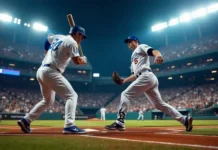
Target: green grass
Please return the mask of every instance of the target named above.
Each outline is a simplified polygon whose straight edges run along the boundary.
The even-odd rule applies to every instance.
[[[126,126],[129,127],[157,127],[164,126],[162,127],[169,126],[180,126],[182,125],[178,122],[174,120],[149,120],[141,121],[127,120],[126,122]],[[112,123],[114,121],[92,121],[80,120],[76,120],[76,125],[80,127],[86,126],[87,127],[104,127],[104,126]],[[59,127],[63,127],[64,123],[64,120],[37,120],[33,122],[32,125],[39,126],[44,126]],[[208,126],[213,125],[218,126],[218,121],[216,120],[194,120],[193,125],[196,126]],[[1,123],[0,121],[0,125],[16,125],[16,120],[12,121],[8,121],[4,120]]]
[[[156,144],[149,144],[136,142],[124,141],[108,140],[91,138],[74,136],[68,137],[70,136],[62,137],[40,137],[42,136],[32,137],[28,136],[24,137],[18,136],[20,137],[9,137],[5,136],[7,137],[0,137],[0,150],[53,150],[114,150],[112,149],[121,150],[173,150],[194,150],[198,148],[193,148],[177,146],[173,146]]]
[[[206,129],[195,129],[191,132],[186,133],[188,132],[185,132],[185,134],[203,135],[209,135],[218,136],[218,128],[210,128]]]

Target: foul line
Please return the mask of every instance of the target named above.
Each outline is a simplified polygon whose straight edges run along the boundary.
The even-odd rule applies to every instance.
[[[161,142],[155,141],[139,140],[127,139],[123,138],[119,138],[107,137],[103,137],[88,135],[81,135],[79,136],[94,138],[103,139],[114,140],[125,141],[138,142],[143,143],[158,144],[170,145],[189,147],[205,148],[212,149],[218,149],[218,147],[216,146],[207,146],[203,145],[191,144],[183,144],[168,142]]]

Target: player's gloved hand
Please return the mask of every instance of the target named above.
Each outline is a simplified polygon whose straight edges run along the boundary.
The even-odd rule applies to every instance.
[[[154,62],[154,63],[158,64],[162,64],[163,62],[164,61],[162,56],[156,56]]]
[[[122,85],[124,80],[125,79],[121,78],[117,72],[113,72],[112,74],[112,78],[115,83],[119,85]]]

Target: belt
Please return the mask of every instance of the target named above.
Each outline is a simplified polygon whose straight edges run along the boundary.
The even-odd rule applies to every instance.
[[[45,67],[50,67],[52,65],[50,64],[45,64],[41,66]],[[57,71],[61,73],[61,72],[57,67],[56,69]]]
[[[144,72],[148,72],[146,71],[151,72],[153,72],[149,69],[146,69],[142,71],[137,74],[136,77],[137,78]]]

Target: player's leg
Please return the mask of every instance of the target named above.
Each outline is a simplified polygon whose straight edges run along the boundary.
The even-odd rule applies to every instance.
[[[121,131],[125,130],[125,125],[124,121],[130,104],[130,100],[134,100],[137,96],[143,94],[143,92],[149,89],[154,86],[154,83],[149,79],[150,77],[149,73],[146,72],[144,73],[127,87],[128,88],[121,93],[120,107],[119,105],[118,117],[116,121],[112,124],[105,127],[106,129],[111,130],[121,130]]]
[[[32,110],[28,113],[27,113],[25,117],[24,117],[29,123],[35,120],[46,110],[51,106],[53,105],[55,98],[55,93],[52,89],[47,86],[42,82],[38,82],[40,83],[40,87],[43,98],[42,101],[41,101],[34,106]]]
[[[77,102],[78,96],[77,94],[72,87],[70,83],[66,80],[64,76],[63,76],[58,72],[54,71],[47,76],[46,76],[45,80],[48,79],[52,79],[52,82],[49,82],[48,85],[50,87],[66,101],[65,108],[65,116],[64,133],[85,133],[85,130],[82,130],[75,126],[75,117]]]
[[[101,120],[103,120],[103,114],[101,112]]]
[[[144,115],[142,115],[142,120],[144,120]]]
[[[105,114],[103,114],[103,121],[105,121]]]
[[[153,78],[154,81],[155,79],[156,83],[154,87],[146,91],[145,93],[148,98],[157,109],[160,110],[165,113],[169,115],[170,116],[171,116],[181,123],[186,126],[187,131],[191,131],[192,129],[192,118],[187,118],[189,117],[184,116],[173,107],[162,100],[161,96],[158,89],[158,81],[155,75]]]
[[[138,120],[140,120],[140,114],[137,119]]]
[[[18,125],[20,126],[22,131],[25,133],[30,133],[31,131],[30,127],[30,123],[35,120],[47,109],[51,106],[53,105],[55,98],[55,92],[42,81],[43,76],[40,74],[43,72],[39,71],[37,73],[37,79],[39,83],[41,91],[43,97],[42,101],[41,101],[35,105],[31,111],[25,115],[26,116],[18,121]]]

